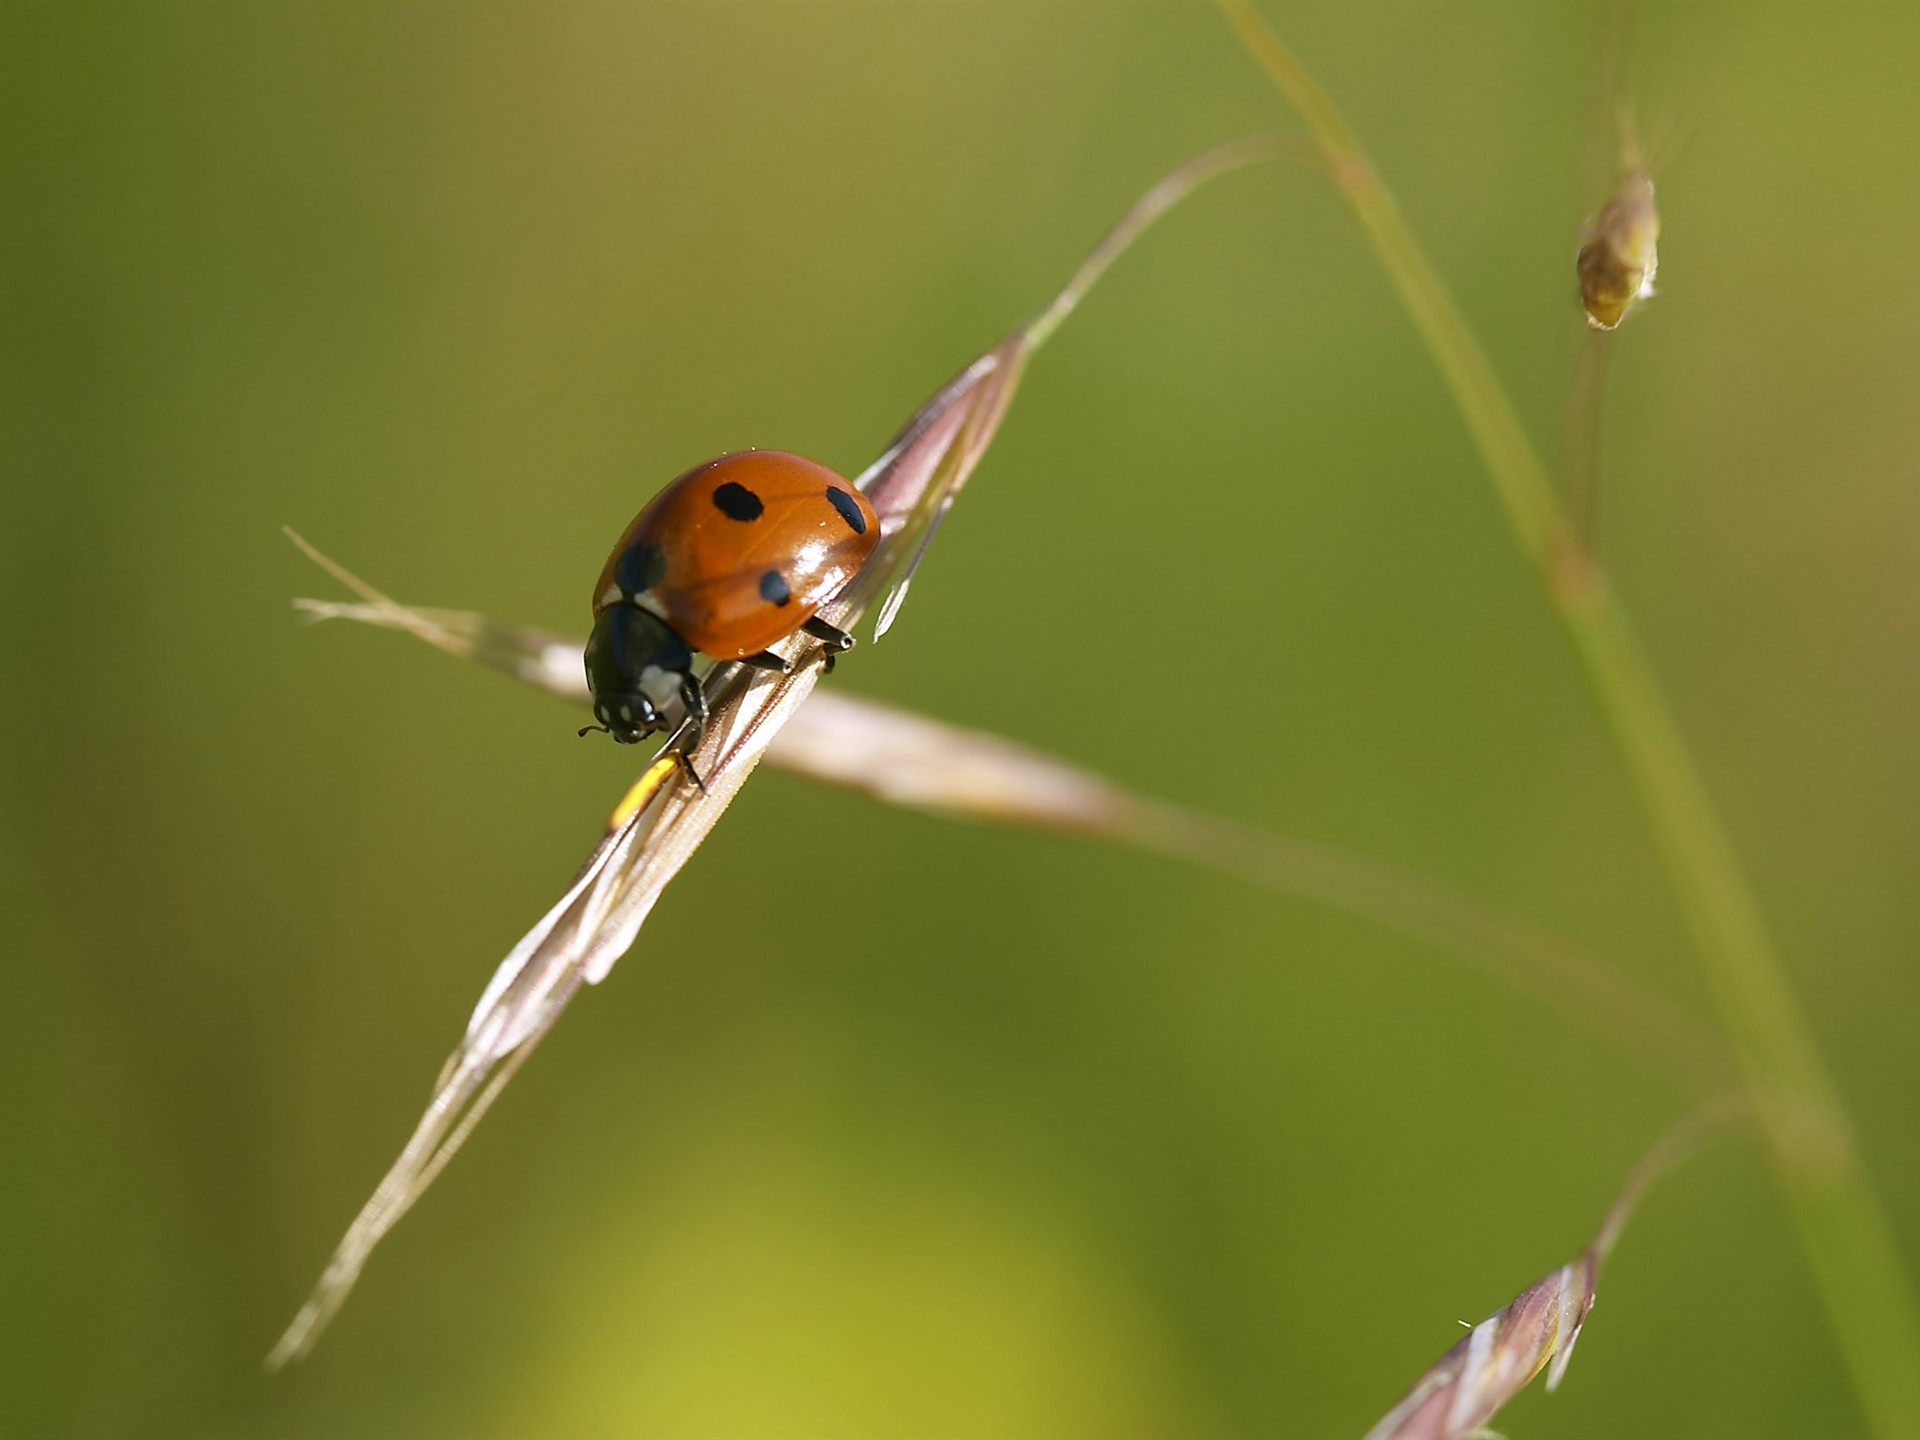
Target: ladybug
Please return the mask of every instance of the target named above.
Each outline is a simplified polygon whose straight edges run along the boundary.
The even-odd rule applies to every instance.
[[[840,474],[810,459],[782,451],[752,450],[725,454],[695,467],[671,482],[637,515],[617,542],[595,585],[592,605],[595,622],[584,655],[596,719],[617,743],[632,744],[669,727],[663,712],[677,695],[686,710],[678,747],[684,760],[702,738],[708,714],[704,685],[691,673],[695,653],[784,673],[793,665],[767,648],[800,630],[826,643],[828,662],[854,644],[852,636],[820,619],[814,612],[862,569],[880,540],[879,520],[866,497]]]

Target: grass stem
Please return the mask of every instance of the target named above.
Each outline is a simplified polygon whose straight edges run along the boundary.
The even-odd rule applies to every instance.
[[[1566,421],[1566,447],[1564,459],[1565,504],[1582,554],[1590,559],[1598,553],[1603,434],[1608,371],[1616,333],[1585,328],[1581,336]]]

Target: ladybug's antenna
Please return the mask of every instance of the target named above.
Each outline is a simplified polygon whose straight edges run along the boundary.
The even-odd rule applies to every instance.
[[[577,733],[578,738],[584,738],[587,734],[596,732],[608,734],[612,733],[609,727],[602,725],[588,725],[580,729]]]

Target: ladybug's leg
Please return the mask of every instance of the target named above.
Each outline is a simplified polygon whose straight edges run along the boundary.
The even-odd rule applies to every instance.
[[[679,692],[687,713],[673,743],[677,761],[693,784],[704,793],[706,788],[704,782],[692,763],[691,754],[701,743],[709,717],[707,701],[704,688],[699,678],[688,672],[682,678]]]
[[[800,628],[809,635],[826,643],[830,654],[844,653],[854,647],[855,641],[851,634],[832,625],[815,614],[806,620]]]
[[[756,668],[783,674],[790,673],[793,667],[791,662],[770,651],[762,651],[757,654],[744,657],[740,663]]]
[[[836,656],[853,648],[855,641],[851,634],[834,626],[815,614],[802,624],[802,630],[809,635],[825,643],[824,665],[826,674],[833,673]]]

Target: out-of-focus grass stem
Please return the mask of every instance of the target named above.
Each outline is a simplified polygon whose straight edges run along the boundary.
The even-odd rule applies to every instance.
[[[1597,554],[1599,539],[1599,517],[1605,401],[1615,333],[1586,328],[1580,343],[1569,398],[1566,422],[1565,475],[1566,504],[1581,554],[1590,559]]]
[[[1302,115],[1440,370],[1472,434],[1521,550],[1541,575],[1550,600],[1569,630],[1648,816],[1660,856],[1711,984],[1728,1039],[1737,1053],[1775,1169],[1790,1204],[1867,1422],[1878,1437],[1920,1437],[1920,1323],[1904,1259],[1857,1150],[1852,1129],[1705,786],[1625,612],[1598,565],[1587,562],[1520,421],[1478,343],[1352,133],[1325,94],[1245,0],[1216,0],[1243,44]]]
[[[1239,38],[1305,121],[1321,150],[1336,187],[1353,208],[1417,327],[1443,372],[1486,463],[1522,545],[1530,555],[1549,556],[1565,549],[1567,530],[1525,434],[1489,364],[1447,290],[1400,217],[1396,203],[1331,101],[1244,0],[1217,0]]]
[[[1340,848],[1243,826],[1216,816],[1130,795],[1117,824],[1100,833],[1276,891],[1294,894],[1385,925],[1465,959],[1626,1049],[1685,1093],[1698,1094],[1727,1084],[1731,1066],[1719,1036],[1538,926],[1422,876]]]
[[[1640,16],[1640,0],[1603,0],[1597,5],[1588,84],[1588,144],[1581,172],[1581,197],[1601,193],[1621,163],[1625,140],[1631,131],[1629,112],[1621,102],[1633,93],[1632,62]],[[1637,147],[1628,164],[1639,165]]]

